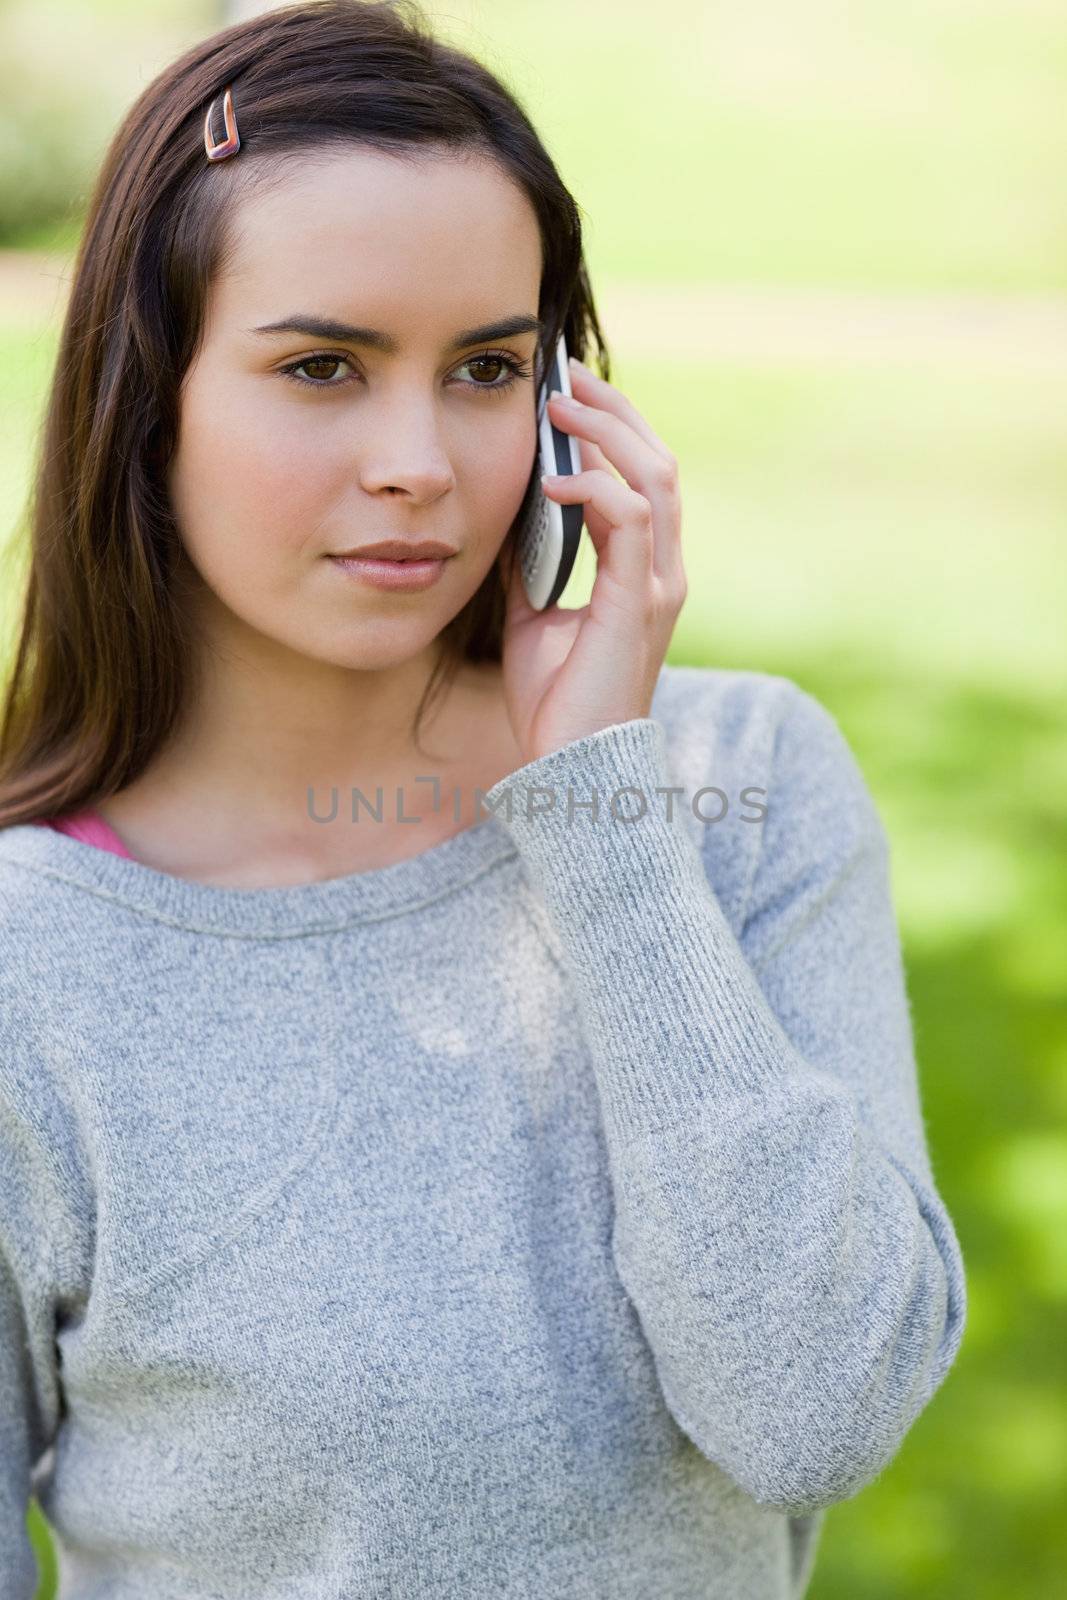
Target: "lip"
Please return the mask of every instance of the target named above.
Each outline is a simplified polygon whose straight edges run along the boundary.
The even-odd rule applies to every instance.
[[[392,561],[417,561],[425,559],[444,559],[457,553],[454,548],[440,541],[433,540],[409,541],[390,539],[330,554],[347,559],[376,559]]]
[[[330,556],[331,562],[349,577],[378,588],[399,591],[419,591],[430,587],[440,579],[446,564],[446,558],[413,560],[370,559],[362,557]]]

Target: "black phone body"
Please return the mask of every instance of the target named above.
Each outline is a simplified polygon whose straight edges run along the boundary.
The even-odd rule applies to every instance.
[[[562,334],[537,392],[538,449],[530,486],[517,529],[518,551],[525,593],[529,604],[538,611],[555,604],[565,588],[576,558],[584,519],[583,505],[561,505],[544,494],[540,481],[541,473],[569,475],[582,471],[578,438],[553,426],[547,407],[547,396],[556,389],[570,396],[571,391],[566,343]]]

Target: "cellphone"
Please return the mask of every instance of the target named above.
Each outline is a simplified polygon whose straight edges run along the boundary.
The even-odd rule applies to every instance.
[[[565,340],[562,334],[537,391],[538,448],[530,486],[517,528],[518,551],[525,594],[532,608],[540,611],[556,603],[565,588],[576,558],[584,520],[583,505],[561,505],[544,494],[540,481],[541,473],[572,475],[582,471],[578,438],[555,427],[547,410],[548,395],[556,390],[572,394]]]

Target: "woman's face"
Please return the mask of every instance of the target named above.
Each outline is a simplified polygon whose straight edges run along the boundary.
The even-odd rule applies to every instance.
[[[420,655],[475,593],[493,564],[523,498],[537,445],[534,385],[535,330],[469,340],[471,331],[518,317],[537,319],[542,249],[535,215],[525,196],[490,159],[435,154],[402,160],[354,147],[310,159],[235,206],[233,259],[211,288],[202,345],[183,382],[178,443],[169,468],[169,487],[183,542],[216,625],[343,667],[379,670]],[[388,591],[350,577],[329,555],[388,538],[441,540],[455,549],[434,585],[420,591]],[[313,319],[349,325],[352,332],[263,331],[268,324]],[[357,337],[355,328],[377,330],[393,346],[385,351]],[[525,369],[512,383],[509,362]]]

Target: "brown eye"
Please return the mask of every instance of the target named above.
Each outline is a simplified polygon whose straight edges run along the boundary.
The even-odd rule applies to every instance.
[[[328,379],[333,376],[332,372],[320,370],[324,368],[337,369],[341,364],[341,359],[336,357],[319,356],[308,360],[301,364],[313,379]]]
[[[504,358],[498,356],[480,356],[472,359],[465,364],[471,370],[488,367],[496,370],[488,375],[490,383],[505,366]],[[485,378],[486,374],[483,369],[481,377]]]
[[[347,367],[351,365],[349,357],[322,352],[282,367],[280,371],[288,380],[310,387],[322,389],[345,387],[354,378],[348,377],[336,378],[330,374],[335,374],[339,367]],[[303,375],[304,369],[314,369],[308,377]]]
[[[467,388],[480,390],[483,394],[501,394],[507,392],[521,379],[529,378],[531,369],[510,353],[489,351],[466,359],[459,370],[480,371],[481,375],[474,379],[460,380]],[[483,381],[486,377],[486,369],[490,369],[491,381]]]

